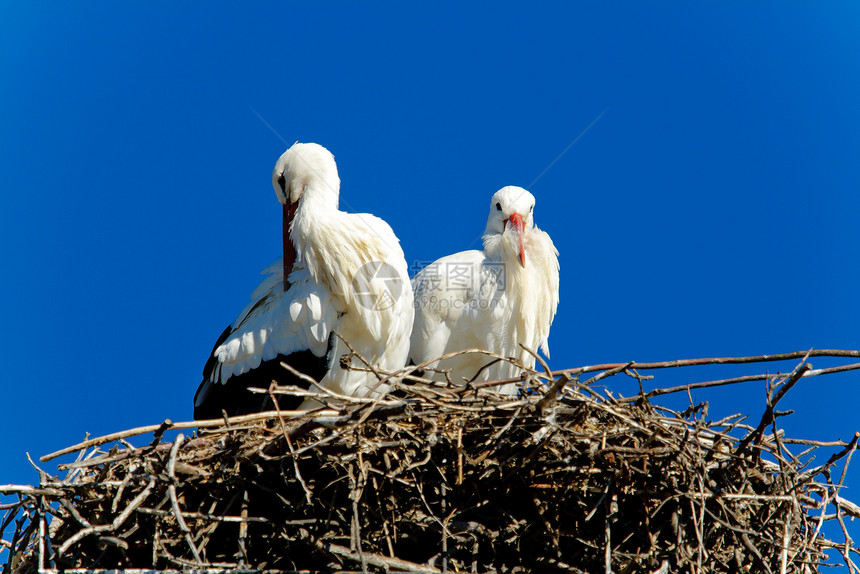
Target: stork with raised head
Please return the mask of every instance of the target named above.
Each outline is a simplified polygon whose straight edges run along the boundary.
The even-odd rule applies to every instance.
[[[407,265],[397,237],[386,222],[370,214],[349,214],[338,209],[340,181],[332,153],[315,143],[296,143],[278,159],[272,177],[274,189],[283,207],[283,258],[262,271],[267,276],[251,295],[251,301],[220,337],[204,367],[203,378],[194,399],[194,419],[209,419],[270,410],[273,406],[267,395],[249,392],[248,387],[268,388],[272,382],[309,387],[306,381],[280,366],[284,362],[318,382],[318,386],[342,395],[362,397],[382,394],[389,389],[354,355],[349,365],[341,364],[340,357],[351,352],[346,343],[377,369],[389,372],[403,368],[407,360],[414,310]],[[278,401],[281,408],[295,407],[284,397]],[[306,400],[299,408],[319,406],[316,401]]]
[[[470,349],[481,349],[518,360],[527,367],[534,368],[535,358],[522,348],[521,344],[536,352],[538,348],[549,357],[548,338],[559,300],[559,274],[558,253],[548,234],[536,227],[533,220],[534,196],[522,187],[508,186],[495,193],[491,199],[489,215],[483,237],[483,251],[471,250],[446,256],[427,266],[412,279],[416,310],[411,342],[410,358],[417,366],[450,353]],[[486,355],[472,353],[426,364],[434,370],[452,369],[452,381],[459,382],[471,379],[492,360]],[[499,361],[484,369],[476,380],[489,380],[519,376],[517,369],[509,362]],[[500,392],[515,393],[517,388],[514,383],[499,388]],[[443,374],[428,372],[428,376],[444,381]]]

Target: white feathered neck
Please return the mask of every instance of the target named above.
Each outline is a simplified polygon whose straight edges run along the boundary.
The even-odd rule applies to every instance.
[[[361,268],[368,263],[386,261],[388,256],[385,242],[367,223],[360,215],[341,212],[336,206],[325,199],[327,194],[318,190],[317,184],[312,184],[306,190],[292,224],[290,234],[298,254],[298,261],[304,263],[314,280],[329,287],[334,295],[342,299],[346,305],[350,306],[353,291],[351,282]]]

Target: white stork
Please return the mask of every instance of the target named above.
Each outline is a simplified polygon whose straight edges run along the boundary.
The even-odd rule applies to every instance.
[[[353,396],[374,396],[389,389],[354,356],[349,370],[342,365],[339,357],[350,352],[344,341],[376,368],[391,371],[403,368],[407,359],[414,311],[406,261],[397,237],[386,222],[372,215],[346,213],[338,209],[340,180],[332,153],[315,143],[295,143],[278,159],[273,174],[273,185],[283,208],[284,257],[263,271],[267,276],[251,295],[251,301],[218,340],[204,368],[202,382],[195,396],[194,419],[219,418],[224,410],[229,416],[269,410],[273,405],[265,394],[252,394],[247,387],[268,388],[272,381],[308,387],[306,383],[280,366],[282,361],[318,381],[318,385],[339,394]],[[285,397],[278,402],[282,409],[293,407]],[[315,401],[305,401],[300,408],[319,406]]]
[[[536,352],[539,347],[548,358],[548,336],[559,300],[559,273],[558,254],[548,234],[533,225],[534,195],[522,188],[508,185],[492,196],[489,216],[483,238],[484,251],[470,250],[446,256],[427,266],[412,279],[416,308],[411,344],[410,359],[417,365],[453,352],[469,349],[481,349],[517,359],[526,366],[533,367],[536,359],[519,345],[522,344]],[[481,354],[466,354],[427,365],[436,369],[452,369],[452,380],[459,382],[473,377],[493,359]],[[515,377],[520,373],[509,363],[500,361],[483,370],[477,380]],[[516,392],[516,385],[510,384],[498,390],[512,394]],[[429,373],[432,378],[444,380],[444,375]]]

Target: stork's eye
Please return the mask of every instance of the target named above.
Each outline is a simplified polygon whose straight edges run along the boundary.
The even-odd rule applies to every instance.
[[[283,174],[281,174],[280,176],[279,174],[277,181],[282,190],[285,190],[285,178]]]
[[[499,201],[498,203],[497,201],[496,206],[497,211],[501,211],[502,209],[502,208]]]

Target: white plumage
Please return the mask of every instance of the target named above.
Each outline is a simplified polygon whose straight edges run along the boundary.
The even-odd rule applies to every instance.
[[[452,352],[470,349],[481,349],[517,359],[530,368],[536,361],[520,344],[549,356],[548,337],[559,299],[559,273],[558,254],[548,234],[535,227],[533,221],[534,195],[519,187],[507,186],[493,194],[488,220],[483,237],[484,251],[465,251],[444,257],[427,266],[412,279],[416,305],[415,321],[411,338],[410,359],[418,365]],[[471,378],[492,359],[480,354],[466,354],[427,365],[437,369],[452,369],[452,380],[459,382]],[[477,380],[515,377],[520,373],[509,363],[500,361],[485,369]],[[504,385],[501,392],[516,393],[516,385]],[[444,380],[442,375],[430,373],[431,377]]]
[[[355,357],[350,365],[361,370],[344,369],[339,358],[350,351],[335,332],[377,368],[390,371],[402,368],[407,360],[414,309],[406,262],[397,238],[387,223],[373,215],[344,213],[338,209],[340,181],[333,155],[320,145],[296,143],[279,158],[273,173],[273,185],[284,210],[284,259],[263,271],[268,275],[252,293],[251,301],[218,341],[204,370],[204,379],[195,397],[195,418],[219,417],[222,409],[229,414],[241,414],[267,408],[265,401],[245,390],[248,386],[268,387],[273,377],[284,383],[304,385],[280,366],[282,360],[319,381],[319,385],[337,393],[352,396],[369,396],[389,390]],[[306,401],[304,409],[319,404]]]
[[[259,367],[262,362],[275,359],[279,355],[286,356],[298,351],[310,350],[318,358],[326,355],[329,334],[337,323],[337,313],[329,291],[310,279],[306,269],[297,265],[289,276],[291,284],[286,298],[283,286],[283,266],[280,259],[262,272],[267,276],[252,293],[250,302],[233,323],[231,332],[227,339],[216,347],[213,354],[216,359],[214,369],[209,378],[213,382],[226,383],[231,377],[241,375]]]

